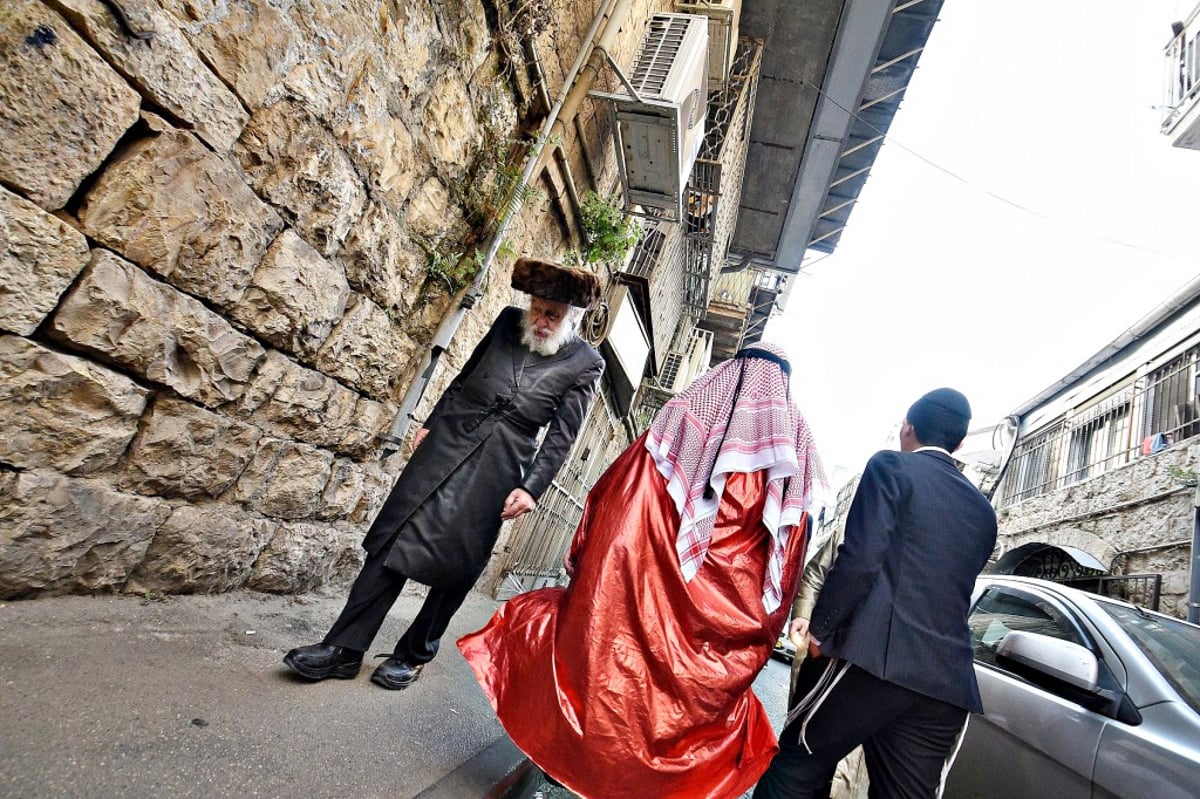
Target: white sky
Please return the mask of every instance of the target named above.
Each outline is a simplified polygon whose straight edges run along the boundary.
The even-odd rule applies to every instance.
[[[1093,355],[1200,272],[1197,227],[1200,152],[1174,148],[1159,131],[1165,71],[1163,51],[1172,21],[1185,19],[1197,0],[947,0],[888,136],[834,255],[810,263],[796,279],[785,313],[770,323],[765,338],[786,348],[795,365],[792,391],[811,426],[834,488],[859,471],[870,454],[881,448],[911,402],[927,390],[947,384],[965,392],[974,407],[973,428],[990,426]]]

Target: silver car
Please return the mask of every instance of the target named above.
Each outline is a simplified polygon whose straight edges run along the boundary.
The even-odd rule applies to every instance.
[[[953,799],[968,797],[1080,799],[1107,797],[1200,798],[1200,626],[1043,580],[986,575],[978,580],[969,621],[975,650],[975,666],[985,712],[970,717],[966,734],[947,779],[944,796]]]

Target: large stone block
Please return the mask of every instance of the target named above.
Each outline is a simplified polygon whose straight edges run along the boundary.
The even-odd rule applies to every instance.
[[[315,365],[324,372],[376,399],[386,402],[390,397],[391,390],[412,368],[417,346],[392,323],[387,313],[371,301],[358,295],[352,295],[352,304],[317,356]]]
[[[84,179],[104,161],[122,135],[137,121],[140,97],[62,18],[37,0],[5,0],[0,7],[0,162],[0,182],[19,191],[49,211],[64,207]]]
[[[345,459],[337,459],[334,463],[319,506],[316,515],[320,520],[341,520],[350,518],[362,500],[366,481],[366,476],[362,467],[352,461]]]
[[[345,455],[364,458],[378,445],[380,433],[388,426],[395,411],[395,405],[379,403],[361,396],[324,374],[302,367],[276,351],[271,351],[237,406],[237,412],[251,418],[255,423],[289,437]]]
[[[240,0],[236,2],[193,2],[189,0],[161,0],[164,7],[173,14],[190,41],[220,78],[234,90],[245,105],[254,111],[272,99],[279,99],[282,78],[305,58],[306,47],[287,10],[271,0]]]
[[[129,20],[140,32],[152,33],[154,38],[145,40],[129,36],[115,17],[110,6],[100,0],[46,0],[62,12],[91,42],[107,61],[126,77],[155,106],[168,112],[219,152],[228,152],[249,116],[237,97],[213,74],[183,35],[172,16],[150,0],[121,0],[121,6]]]
[[[307,522],[282,523],[271,541],[262,552],[246,585],[249,589],[274,593],[303,593],[325,586],[343,583],[357,572],[363,560],[363,552],[360,545],[362,534],[361,530]]]
[[[363,464],[363,487],[358,503],[350,515],[348,520],[353,523],[369,526],[375,519],[390,493],[404,462],[398,454],[384,462],[374,461]]]
[[[231,316],[264,340],[288,352],[307,358],[315,354],[344,312],[350,289],[344,274],[291,230],[284,230],[271,245],[241,300],[231,308]]]
[[[405,221],[409,229],[418,236],[434,241],[458,241],[464,236],[468,230],[460,209],[451,205],[450,194],[445,184],[438,177],[430,177],[416,190],[405,212]]]
[[[76,230],[32,203],[0,187],[0,329],[27,336],[32,334],[56,305],[59,298],[87,263],[89,250],[86,238]]]
[[[121,457],[137,429],[149,392],[125,377],[79,357],[62,354],[17,336],[5,335],[0,337],[0,462],[23,469],[49,467],[68,474],[87,475],[111,469]]]
[[[158,135],[137,142],[126,150],[108,167],[88,193],[78,215],[87,234],[180,289],[227,308],[240,299],[265,251],[282,227],[284,222],[247,187],[236,171],[186,132],[166,130]]]
[[[250,515],[233,506],[217,504],[198,506],[185,505],[176,509],[158,531],[139,566],[130,576],[126,591],[170,593],[218,593],[242,587],[252,572],[256,560],[277,529],[279,523]]]
[[[172,511],[164,501],[120,494],[99,480],[70,478],[49,470],[14,472],[0,473],[0,598],[8,599],[50,594],[89,593],[121,589],[131,571],[141,562],[157,529]]]
[[[299,64],[289,72],[284,82],[289,97],[297,98],[313,115],[325,120],[342,104],[351,86],[358,78],[368,57],[379,45],[379,16],[383,3],[378,0],[298,0],[289,7],[289,16],[300,32],[300,37],[307,47]],[[422,5],[428,0],[421,0],[420,4],[405,1],[405,5]]]
[[[171,387],[179,394],[211,407],[237,400],[244,391],[258,363],[265,357],[265,350],[252,339],[240,333],[197,300],[147,276],[143,271],[105,250],[95,250],[87,270],[51,319],[51,334],[59,340],[110,359],[150,381]]]
[[[424,109],[422,120],[422,133],[434,156],[441,162],[441,166],[458,176],[464,171],[470,160],[470,154],[480,137],[473,103],[462,76],[456,73],[447,73],[440,76],[440,80],[431,93]]]
[[[430,80],[436,67],[442,62],[434,57],[440,52],[445,34],[440,28],[431,2],[384,2],[380,8],[380,38],[384,63],[391,67],[391,74],[395,76],[407,105],[420,108],[431,88]]]
[[[282,102],[255,112],[233,151],[256,191],[279,209],[302,237],[322,255],[330,256],[341,248],[355,221],[361,216],[367,200],[367,193],[348,156],[338,146],[331,133],[295,103]]]
[[[393,63],[374,57],[367,61],[363,73],[351,88],[345,103],[334,110],[331,126],[339,142],[362,173],[372,194],[394,210],[401,209],[416,183],[428,175],[433,168],[428,155],[413,134],[418,125],[406,118],[414,116],[409,108],[412,98],[404,97],[405,87],[398,83]]]
[[[275,439],[264,439],[231,495],[231,499],[265,515],[281,519],[302,519],[312,517],[321,504],[321,498],[329,477],[333,460],[333,454],[305,444]]]
[[[370,203],[362,216],[354,225],[337,260],[343,266],[350,286],[383,308],[394,310],[399,316],[406,316],[420,302],[422,289],[426,276],[425,256],[420,249],[407,235],[397,217],[381,204]]]
[[[262,432],[255,427],[204,409],[170,396],[160,395],[155,401],[131,447],[119,485],[139,493],[194,500],[217,497],[234,485],[253,456]]]

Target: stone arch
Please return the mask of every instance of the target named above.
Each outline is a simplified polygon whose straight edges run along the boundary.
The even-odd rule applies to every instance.
[[[990,572],[1002,574],[1019,574],[1057,580],[1111,573],[1110,565],[1117,552],[1107,541],[1091,533],[1073,528],[1062,528],[1047,532],[1040,540],[1027,541],[1015,546],[1010,545],[997,559]]]

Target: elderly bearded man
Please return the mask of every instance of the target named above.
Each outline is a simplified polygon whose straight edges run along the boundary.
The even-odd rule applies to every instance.
[[[599,282],[590,272],[532,259],[519,259],[513,269],[512,286],[531,295],[528,309],[505,307],[436,405],[424,426],[414,434],[414,453],[362,543],[368,554],[341,614],[320,644],[292,649],[283,662],[299,675],[312,680],[356,677],[365,653],[408,578],[430,586],[428,597],[390,656],[373,672],[372,681],[388,689],[402,689],[413,683],[438,650],[439,640],[488,561],[502,522],[531,511],[562,465],[590,407],[603,367],[603,358],[574,332],[585,308],[599,298]],[[538,433],[549,426],[539,448]]]

